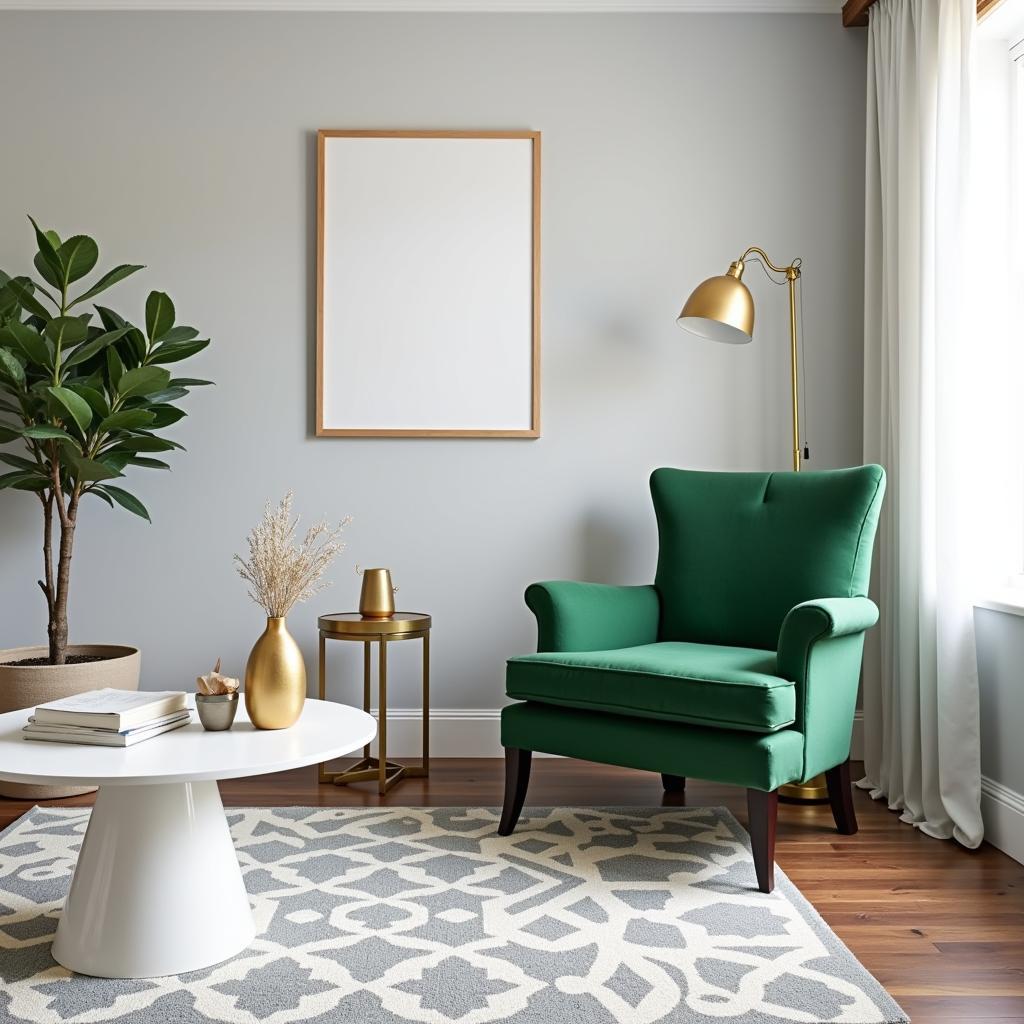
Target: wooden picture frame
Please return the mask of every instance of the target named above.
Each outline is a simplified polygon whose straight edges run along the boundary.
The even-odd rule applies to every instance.
[[[317,136],[317,302],[316,435],[346,437],[425,437],[536,438],[540,436],[540,131],[391,131],[322,129]]]

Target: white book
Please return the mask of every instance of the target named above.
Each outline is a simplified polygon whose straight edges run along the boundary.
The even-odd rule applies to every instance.
[[[129,747],[166,732],[180,728],[188,724],[190,716],[179,720],[149,728],[133,730],[129,733],[102,733],[86,731],[81,733],[71,733],[65,730],[25,729],[23,733],[23,739],[30,741],[52,742],[119,747]]]
[[[185,691],[134,691],[106,688],[75,695],[38,706],[34,715],[36,724],[76,725],[111,730],[119,733],[124,730],[147,723],[187,707]]]
[[[181,721],[188,721],[191,715],[187,708],[139,725],[119,730],[114,729],[93,727],[92,725],[64,725],[46,722],[40,723],[34,715],[30,716],[23,731],[32,732],[44,731],[51,732],[56,731],[69,733],[73,735],[94,734],[110,736],[119,735],[130,735],[135,732],[152,728],[156,726]]]

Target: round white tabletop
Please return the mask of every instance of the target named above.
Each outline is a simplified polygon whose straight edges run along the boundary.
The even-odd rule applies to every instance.
[[[100,786],[51,950],[55,960],[73,971],[102,977],[135,978],[180,974],[216,964],[242,951],[255,936],[254,922],[216,780],[272,773],[340,757],[368,744],[376,734],[376,721],[359,709],[319,700],[307,700],[297,723],[288,729],[265,731],[254,729],[241,705],[231,731],[206,732],[197,721],[126,749],[24,740],[21,733],[30,711],[0,714],[0,780],[29,783],[91,784]]]
[[[282,730],[258,730],[250,723],[241,699],[233,729],[221,732],[206,732],[197,720],[192,699],[193,721],[188,725],[127,748],[106,747],[23,740],[22,730],[32,710],[15,711],[0,715],[0,780],[34,784],[82,784],[104,786],[151,785],[155,783],[179,783],[226,779],[272,773],[330,760],[362,747],[376,735],[376,722],[362,710],[331,702],[307,699],[297,724]]]

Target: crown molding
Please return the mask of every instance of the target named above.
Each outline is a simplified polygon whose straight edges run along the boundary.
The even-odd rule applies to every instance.
[[[0,0],[0,10],[43,11],[222,11],[429,13],[717,13],[743,14],[787,13],[798,14],[839,14],[843,0]]]

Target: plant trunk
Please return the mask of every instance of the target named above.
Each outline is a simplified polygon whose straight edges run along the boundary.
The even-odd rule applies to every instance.
[[[43,558],[44,562],[44,579],[39,581],[39,585],[46,599],[48,619],[52,617],[54,602],[54,579],[52,545],[53,497],[51,492],[41,499],[43,504],[44,514]]]
[[[77,510],[77,497],[73,496],[69,503],[66,516],[61,517],[60,543],[58,556],[56,586],[48,627],[49,653],[50,663],[54,665],[65,665],[68,636],[67,603]]]

